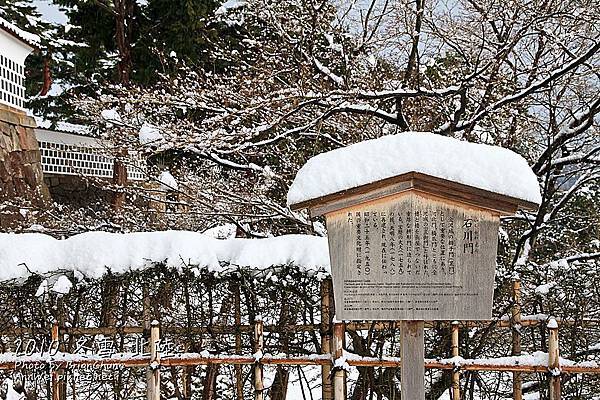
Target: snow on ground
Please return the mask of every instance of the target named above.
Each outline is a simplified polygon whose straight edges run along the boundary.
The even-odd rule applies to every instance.
[[[305,235],[290,235],[261,239],[235,239],[220,240],[197,232],[179,231],[163,231],[122,234],[103,232],[89,232],[73,236],[67,239],[61,240],[39,233],[14,234],[10,233],[0,233],[0,281],[25,277],[33,273],[45,273],[63,269],[76,271],[93,278],[101,277],[109,268],[114,274],[146,268],[154,263],[165,262],[169,267],[181,268],[187,265],[207,269],[214,272],[223,272],[224,264],[261,270],[276,266],[292,264],[309,273],[329,272],[329,258],[327,238]]]
[[[541,199],[537,178],[523,157],[507,149],[490,145],[472,143],[431,133],[407,132],[366,141],[318,155],[310,159],[299,171],[288,193],[288,205],[295,204],[364,185],[381,180],[413,171],[452,181],[539,204]]]

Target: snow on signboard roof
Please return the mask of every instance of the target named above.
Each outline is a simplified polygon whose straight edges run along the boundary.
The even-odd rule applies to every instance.
[[[262,239],[217,239],[197,232],[179,231],[162,231],[158,232],[142,232],[123,234],[103,232],[87,232],[62,240],[40,233],[26,233],[22,234],[0,233],[0,282],[8,280],[28,277],[32,273],[43,274],[59,270],[67,270],[76,271],[91,278],[98,278],[104,275],[109,268],[113,273],[121,273],[150,267],[155,263],[165,263],[168,267],[179,268],[186,266],[205,269],[214,272],[225,272],[229,270],[223,265],[228,265],[258,270],[287,265],[292,265],[309,274],[327,273],[329,269],[329,252],[326,238],[306,235],[287,235]]]
[[[13,24],[4,19],[0,16],[0,29],[2,29],[31,47],[35,48],[39,47],[40,43],[40,38],[36,35],[22,30]]]
[[[472,143],[444,136],[423,132],[405,132],[362,142],[317,155],[309,160],[299,171],[288,192],[287,201],[288,205],[294,205],[376,182],[385,179],[411,172],[420,173],[533,203],[540,204],[541,198],[537,178],[524,158],[515,152],[501,147]]]

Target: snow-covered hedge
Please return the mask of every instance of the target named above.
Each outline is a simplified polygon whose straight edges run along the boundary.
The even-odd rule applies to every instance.
[[[311,274],[329,272],[329,256],[326,238],[306,235],[290,235],[261,239],[217,239],[196,232],[180,231],[163,231],[161,232],[141,232],[125,234],[102,232],[90,232],[73,236],[63,240],[58,240],[50,236],[38,233],[16,234],[0,233],[0,281],[24,278],[32,274],[42,274],[59,270],[67,270],[92,278],[101,278],[107,271],[118,273],[141,269],[158,264],[179,269],[185,267],[196,269],[207,269],[212,272],[221,272],[229,266],[261,270],[275,266],[292,265]]]

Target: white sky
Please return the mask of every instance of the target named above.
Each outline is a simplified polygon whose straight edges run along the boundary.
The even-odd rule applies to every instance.
[[[51,0],[35,0],[34,3],[37,7],[40,13],[49,21],[58,23],[62,24],[66,24],[67,18],[65,14],[59,10],[58,6],[54,5]]]

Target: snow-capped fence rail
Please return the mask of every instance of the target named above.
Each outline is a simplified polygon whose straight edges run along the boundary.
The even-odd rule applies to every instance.
[[[348,367],[367,367],[402,368],[402,359],[397,357],[365,357],[346,351],[343,347],[346,334],[352,331],[371,330],[385,330],[397,326],[398,322],[356,323],[332,322],[331,281],[326,279],[321,282],[321,306],[324,317],[322,323],[299,325],[265,325],[258,316],[252,324],[224,324],[200,327],[161,327],[157,321],[149,322],[146,327],[138,326],[76,328],[54,324],[49,335],[53,344],[50,351],[25,355],[12,353],[0,353],[0,370],[26,369],[33,366],[45,366],[51,373],[51,391],[53,400],[66,400],[63,377],[73,368],[88,366],[118,366],[124,368],[146,368],[148,399],[159,399],[161,391],[161,371],[171,368],[218,365],[251,366],[253,370],[254,399],[261,400],[265,398],[264,366],[321,366],[322,379],[322,398],[330,400],[346,399],[346,375]],[[541,316],[519,316],[520,306],[517,301],[512,307],[512,318],[485,322],[455,322],[438,321],[425,324],[431,328],[448,327],[451,331],[451,358],[425,359],[425,368],[449,371],[452,377],[451,398],[460,399],[460,374],[468,371],[491,371],[547,374],[550,399],[560,399],[561,376],[565,374],[600,374],[600,365],[594,362],[575,362],[559,357],[559,326],[571,326],[575,324],[574,320],[557,320]],[[207,350],[169,354],[163,352],[156,346],[149,346],[149,354],[118,353],[105,357],[87,354],[72,354],[62,351],[64,335],[75,336],[127,334],[148,334],[152,343],[159,343],[162,338],[174,334],[190,334],[190,332],[230,335],[252,334],[254,341],[253,354],[239,354],[240,346],[236,346],[237,354],[224,354]],[[466,359],[459,356],[459,330],[485,324],[506,328],[512,326],[513,344],[512,353],[520,340],[520,331],[515,324],[519,321],[530,326],[546,326],[548,352],[536,352],[532,354],[515,354],[506,357]],[[274,355],[265,352],[264,344],[265,332],[320,332],[322,347],[322,353],[300,356]],[[3,337],[27,333],[39,335],[42,331],[34,328],[21,328],[2,331]],[[516,280],[513,285],[513,298],[520,299],[520,283]],[[514,398],[522,398],[521,387],[516,385],[512,387]],[[599,320],[587,320],[588,323],[600,324]]]
[[[254,355],[227,355],[211,354],[206,351],[198,353],[184,353],[162,356],[157,346],[151,346],[150,355],[118,354],[108,357],[69,354],[58,352],[21,356],[5,353],[0,355],[0,369],[12,369],[34,365],[48,365],[52,371],[52,387],[53,399],[60,399],[60,386],[62,371],[77,366],[91,365],[96,366],[116,365],[131,368],[148,367],[148,392],[151,399],[159,399],[160,389],[160,368],[217,364],[254,365],[255,400],[263,399],[264,383],[262,372],[262,365],[313,366],[333,367],[333,397],[324,393],[324,398],[345,399],[345,370],[348,366],[361,367],[387,367],[402,368],[401,358],[391,357],[372,358],[359,356],[343,351],[342,345],[346,327],[343,323],[335,323],[333,327],[333,345],[332,354],[318,354],[296,357],[288,357],[263,354],[263,322],[258,320],[254,327],[256,346]],[[548,327],[549,334],[548,353],[537,352],[531,355],[506,357],[491,359],[465,359],[456,355],[448,359],[425,359],[425,367],[429,369],[451,370],[455,373],[462,371],[483,371],[538,372],[550,374],[550,399],[560,399],[560,373],[581,373],[600,374],[600,365],[593,363],[575,363],[558,357],[558,326],[551,321]],[[153,321],[151,329],[151,342],[156,343],[160,342],[160,329],[157,321]],[[58,325],[52,329],[52,339],[59,341]],[[458,388],[453,387],[454,397],[459,395]]]

